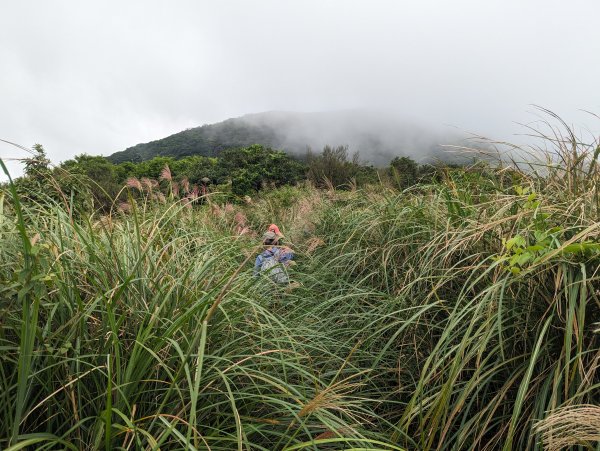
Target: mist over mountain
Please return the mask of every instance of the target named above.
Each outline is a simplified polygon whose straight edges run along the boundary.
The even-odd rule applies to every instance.
[[[108,157],[114,163],[129,161],[143,161],[158,156],[182,157],[191,155],[218,156],[221,151],[229,148],[260,144],[296,155],[304,155],[309,147],[317,153],[326,145],[336,146],[348,145],[350,153],[358,151],[362,160],[377,165],[386,165],[394,156],[408,156],[420,162],[426,162],[436,158],[445,158],[441,145],[459,142],[458,135],[384,113],[361,110],[342,111],[305,113],[278,111],[250,114],[216,123],[188,129],[161,139],[133,146]]]

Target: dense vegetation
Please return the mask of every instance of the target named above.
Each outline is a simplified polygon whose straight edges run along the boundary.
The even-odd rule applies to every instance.
[[[599,143],[588,146],[570,136],[558,137],[544,165],[481,164],[460,168],[421,168],[398,158],[382,182],[338,191],[330,181],[320,189],[310,183],[266,189],[247,201],[231,205],[217,192],[180,199],[167,189],[174,179],[157,166],[159,180],[126,187],[127,207],[116,205],[104,214],[73,214],[76,194],[39,191],[36,198],[21,198],[15,186],[5,187],[0,195],[0,349],[0,444],[3,448],[78,449],[375,449],[555,449],[598,441],[598,402],[600,345],[596,331],[600,316],[598,269],[600,252]],[[298,257],[290,275],[296,286],[283,290],[252,274],[251,261],[258,250],[260,234],[271,221],[279,224]]]
[[[263,143],[268,146],[274,146],[279,143],[274,133],[273,129],[264,127],[254,127],[242,121],[235,119],[230,119],[219,123],[191,128],[158,140],[137,145],[111,155],[109,159],[112,163],[133,162],[139,162],[148,160],[158,156],[177,158],[192,156],[214,157],[219,155],[224,150],[239,147],[246,147],[254,143]]]
[[[209,191],[222,193],[221,197],[234,202],[246,196],[253,196],[262,189],[296,184],[307,179],[318,187],[329,186],[345,189],[377,182],[381,177],[407,181],[398,185],[405,187],[417,182],[419,174],[424,176],[430,166],[419,166],[410,158],[395,159],[389,167],[378,172],[373,166],[362,164],[356,153],[350,160],[347,147],[341,146],[334,148],[326,145],[320,155],[309,152],[301,159],[295,158],[283,152],[255,144],[248,147],[224,149],[217,158],[194,156],[177,159],[172,157],[157,157],[137,163],[129,162],[114,164],[104,157],[83,154],[52,168],[41,145],[35,144],[33,156],[26,160],[25,177],[16,181],[17,192],[26,199],[36,199],[40,192],[52,193],[56,200],[73,196],[78,212],[85,206],[88,212],[99,210],[107,212],[120,202],[127,202],[127,193],[123,191],[124,185],[152,184],[154,188],[160,187],[163,193],[172,197],[184,199],[192,192]],[[398,161],[410,162],[410,168],[397,166]],[[411,174],[407,178],[401,174]]]
[[[90,212],[96,210],[109,211],[117,202],[127,201],[127,194],[122,190],[125,183],[151,183],[159,187],[158,183],[173,196],[184,198],[193,190],[199,191],[202,186],[231,194],[232,200],[235,196],[252,195],[265,186],[280,186],[284,184],[294,184],[305,179],[307,168],[305,164],[280,151],[273,150],[259,145],[224,150],[218,158],[195,156],[178,159],[171,157],[156,157],[150,160],[137,163],[128,162],[115,165],[102,156],[79,155],[52,169],[42,146],[34,146],[35,154],[26,162],[25,177],[15,181],[19,194],[27,198],[35,198],[41,192],[51,192],[56,200],[74,193],[78,211],[85,205]]]

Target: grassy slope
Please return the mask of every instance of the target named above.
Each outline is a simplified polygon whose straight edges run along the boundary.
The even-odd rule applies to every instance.
[[[583,159],[564,152],[566,164],[539,175],[511,170],[450,171],[442,182],[400,193],[380,186],[357,192],[326,192],[305,188],[286,188],[268,193],[247,206],[205,206],[189,210],[178,204],[154,205],[138,199],[133,213],[73,222],[63,205],[24,205],[20,221],[5,197],[0,222],[1,329],[0,446],[32,443],[39,447],[69,446],[75,449],[318,449],[533,449],[541,446],[541,434],[557,407],[598,403],[600,349],[594,324],[600,320],[598,296],[598,170]],[[288,293],[250,276],[258,233],[270,222],[278,222],[299,256],[291,277],[301,285]]]

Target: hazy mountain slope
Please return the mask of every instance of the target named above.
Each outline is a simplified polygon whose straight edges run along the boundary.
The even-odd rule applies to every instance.
[[[222,122],[189,129],[155,141],[137,145],[111,155],[109,159],[116,163],[127,161],[142,161],[158,155],[179,157],[190,155],[216,156],[221,151],[227,148],[245,146],[257,143],[295,154],[304,154],[308,146],[317,152],[325,145],[348,145],[351,152],[360,151],[361,159],[377,164],[384,164],[397,155],[408,155],[420,161],[439,155],[441,149],[439,145],[457,141],[456,137],[384,114],[354,110],[348,111],[309,113],[282,112],[278,111],[252,114],[226,120]]]

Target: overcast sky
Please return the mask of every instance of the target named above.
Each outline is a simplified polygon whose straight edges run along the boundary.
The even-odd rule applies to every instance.
[[[562,115],[568,122],[598,130],[600,124],[578,110],[583,109],[600,113],[600,2],[596,0],[422,0],[210,1],[18,1],[0,2],[0,138],[28,146],[41,142],[55,164],[82,152],[107,155],[141,142],[160,138],[184,129],[249,113],[270,110],[316,111],[356,108],[385,109],[428,122],[519,142],[517,122],[534,121],[531,104],[543,105]],[[23,157],[25,153],[0,142],[0,157]]]

